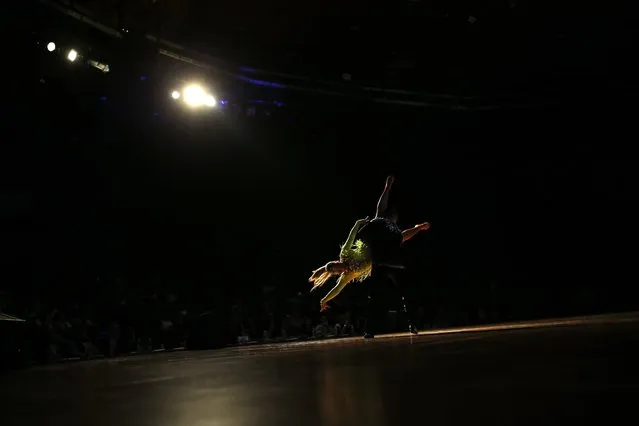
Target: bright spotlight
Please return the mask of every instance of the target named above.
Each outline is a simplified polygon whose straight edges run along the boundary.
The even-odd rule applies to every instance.
[[[207,95],[205,98],[204,103],[207,107],[215,107],[217,103],[215,98],[211,95]]]
[[[180,98],[181,96],[180,92],[178,91],[174,91],[171,93],[171,97],[176,100]]]
[[[72,49],[68,52],[67,59],[72,62],[76,60],[78,56],[78,52],[76,50]]]
[[[188,105],[192,107],[197,107],[201,106],[205,103],[207,95],[202,87],[198,85],[190,85],[185,88],[183,92],[184,96],[184,102]]]
[[[53,42],[49,42],[47,45],[47,49],[50,53],[51,52],[55,51],[56,47],[56,44]]]

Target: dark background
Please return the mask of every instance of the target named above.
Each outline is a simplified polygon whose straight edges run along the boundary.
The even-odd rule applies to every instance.
[[[333,14],[338,5],[325,5],[313,16],[283,4],[282,21],[234,3],[234,11],[202,9],[194,0],[177,9],[163,27],[124,11],[120,16],[134,31],[153,31],[231,62],[339,81],[343,72],[353,73],[353,84],[378,85],[454,96],[446,106],[419,107],[271,90],[265,95],[260,89],[220,78],[220,89],[239,102],[265,98],[285,104],[281,107],[260,107],[256,117],[223,111],[212,117],[191,116],[176,109],[167,97],[172,84],[203,73],[156,54],[136,39],[113,41],[75,24],[64,23],[67,40],[81,40],[119,66],[108,75],[68,64],[46,53],[41,44],[61,26],[47,11],[23,10],[10,52],[15,53],[4,103],[4,134],[0,156],[2,206],[2,287],[18,298],[37,293],[46,298],[95,297],[100,286],[176,291],[202,306],[228,306],[236,295],[259,295],[264,285],[275,286],[282,297],[306,290],[309,271],[335,257],[355,218],[372,215],[387,173],[398,177],[392,198],[398,203],[402,227],[429,220],[433,227],[404,247],[408,271],[404,279],[433,315],[444,312],[459,322],[472,322],[479,308],[490,310],[498,320],[636,309],[634,256],[637,166],[634,150],[635,82],[632,67],[633,17],[620,10],[590,10],[585,7],[543,9],[524,2],[477,8],[471,5],[403,4],[387,14],[382,3]]]

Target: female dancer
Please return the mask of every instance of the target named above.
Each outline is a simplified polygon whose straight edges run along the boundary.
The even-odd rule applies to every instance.
[[[394,181],[393,177],[389,176],[386,181],[386,185],[377,205],[376,215],[373,220],[361,219],[357,221],[351,230],[346,242],[341,248],[339,261],[333,261],[315,270],[309,279],[314,285],[311,292],[322,286],[334,275],[339,275],[337,283],[320,302],[322,312],[328,308],[328,302],[334,299],[343,289],[347,284],[355,280],[362,281],[369,277],[374,263],[388,262],[394,252],[404,242],[409,240],[417,234],[430,228],[430,224],[426,222],[402,231],[397,226],[397,216],[395,212],[388,209],[388,202],[390,190]]]

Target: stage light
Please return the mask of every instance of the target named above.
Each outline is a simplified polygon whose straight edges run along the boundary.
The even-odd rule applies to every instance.
[[[205,100],[204,104],[208,107],[215,107],[217,103],[216,99],[211,95],[207,95],[205,98]]]
[[[47,45],[47,49],[50,53],[51,52],[55,51],[56,47],[56,44],[53,42],[49,42]]]
[[[72,62],[73,62],[77,59],[78,55],[78,53],[76,50],[72,49],[68,52],[67,59]]]
[[[175,100],[181,99],[186,105],[194,109],[197,109],[203,107],[214,108],[217,104],[217,99],[202,86],[198,84],[189,84],[182,89],[181,91],[175,90],[171,92],[171,98]]]
[[[207,95],[202,87],[198,85],[194,84],[186,87],[183,92],[184,96],[184,102],[188,105],[192,107],[197,107],[202,106],[205,102]]]

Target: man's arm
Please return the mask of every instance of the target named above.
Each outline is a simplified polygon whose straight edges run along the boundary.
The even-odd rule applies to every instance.
[[[385,214],[388,208],[388,204],[390,193],[391,188],[394,182],[394,176],[387,176],[385,187],[378,201],[376,211],[376,217],[380,217]]]
[[[430,226],[431,225],[427,222],[419,225],[416,225],[412,228],[407,229],[403,231],[402,232],[403,239],[402,242],[406,242],[412,238],[421,231],[429,230]]]

